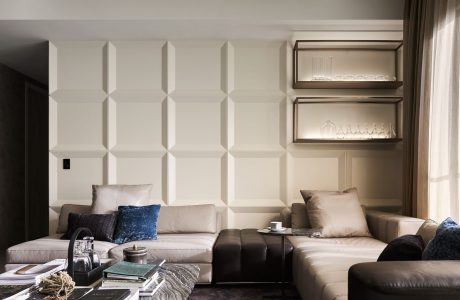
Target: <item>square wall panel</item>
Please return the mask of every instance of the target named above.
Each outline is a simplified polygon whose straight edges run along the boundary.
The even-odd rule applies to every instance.
[[[222,82],[226,72],[223,65],[223,57],[222,57],[224,42],[214,42],[198,41],[196,42],[172,42],[175,49],[175,84],[177,90],[222,90]]]
[[[279,91],[281,87],[281,78],[285,76],[286,70],[282,68],[281,60],[286,60],[286,57],[282,57],[282,42],[264,42],[232,42],[234,49],[234,84],[235,90],[275,90]]]
[[[261,145],[280,146],[280,141],[279,135],[280,127],[280,114],[279,103],[275,102],[238,102],[240,101],[234,103],[234,136],[235,146],[244,145]]]
[[[402,195],[402,160],[399,152],[397,152],[392,155],[386,154],[350,154],[351,178],[351,186],[357,187],[361,198],[366,199],[382,199],[386,198],[391,199],[401,199]]]
[[[275,212],[271,213],[267,212],[236,212],[231,209],[230,208],[228,218],[228,228],[234,229],[257,228],[263,228],[268,226],[270,222],[274,220],[279,217],[279,212]]]
[[[57,194],[59,202],[65,201],[70,202],[77,202],[81,201],[85,204],[91,203],[92,195],[92,185],[95,184],[99,185],[105,183],[105,175],[106,165],[105,158],[92,158],[70,157],[70,164],[71,168],[66,170],[62,169],[62,158],[57,158],[57,175],[58,180],[57,185],[58,190]]]
[[[200,103],[177,102],[175,106],[176,139],[176,145],[193,145],[198,147],[201,145],[221,145],[221,103],[206,102]]]
[[[336,190],[340,189],[340,174],[344,171],[340,169],[341,164],[340,157],[295,157],[291,155],[288,155],[288,163],[289,175],[288,179],[289,191],[289,202],[301,202],[303,199],[300,194],[300,190]]]
[[[59,102],[57,110],[57,141],[58,145],[105,145],[105,135],[104,130],[106,119],[105,102]]]
[[[186,157],[176,158],[176,202],[183,204],[194,203],[198,200],[205,203],[220,203],[222,198],[221,185],[221,158]]]
[[[105,90],[106,80],[106,72],[105,68],[106,60],[106,42],[60,42],[55,44],[57,51],[57,90]]]
[[[115,124],[116,130],[116,145],[137,145],[150,146],[153,148],[157,148],[162,146],[162,134],[163,130],[162,125],[162,102],[116,102],[116,120]]]
[[[162,55],[162,49],[166,42],[150,41],[124,41],[122,42],[115,42],[111,43],[115,46],[116,60],[116,89],[129,90],[162,90],[164,62]]]
[[[116,157],[116,180],[117,184],[153,184],[153,188],[151,194],[151,202],[156,203],[165,204],[163,196],[164,185],[165,183],[162,175],[164,166],[162,157],[138,157],[134,158],[128,157]]]
[[[235,183],[235,200],[246,200],[250,202],[251,199],[276,200],[281,199],[280,190],[280,176],[281,169],[279,157],[267,157],[263,158],[247,157],[235,157],[235,170],[234,168],[235,175],[234,179]]]

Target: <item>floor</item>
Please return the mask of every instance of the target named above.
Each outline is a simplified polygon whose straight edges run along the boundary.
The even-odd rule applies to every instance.
[[[232,300],[260,300],[268,298],[273,299],[281,299],[281,292],[280,287],[275,284],[261,284],[249,285],[245,284],[241,285],[227,285],[215,285],[209,286],[205,285],[201,286],[196,286],[188,299],[191,300],[211,300],[215,299]],[[285,289],[288,299],[301,299],[294,286],[290,286]]]

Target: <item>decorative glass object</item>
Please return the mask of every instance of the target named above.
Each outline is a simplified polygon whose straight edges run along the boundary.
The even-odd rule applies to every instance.
[[[87,251],[87,241],[83,240],[77,240],[75,241],[74,250],[74,254],[73,261],[74,271],[81,272],[87,272],[91,271],[92,268],[91,259]]]
[[[92,267],[92,269],[96,268],[100,266],[100,261],[99,257],[96,252],[94,248],[94,237],[90,236],[86,236],[83,239],[86,243],[85,247],[85,251],[90,258]]]
[[[321,129],[321,134],[322,138],[328,139],[332,139],[336,137],[336,126],[331,120],[327,120],[322,124]]]

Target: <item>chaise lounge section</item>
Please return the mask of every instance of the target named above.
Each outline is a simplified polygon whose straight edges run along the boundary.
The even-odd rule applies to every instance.
[[[303,300],[348,300],[348,271],[353,265],[368,262],[375,262],[380,254],[387,244],[386,243],[399,236],[406,234],[415,234],[424,221],[420,219],[413,218],[377,211],[366,211],[366,218],[372,237],[326,238],[311,238],[303,236],[288,237],[294,247],[293,258],[293,280]],[[283,223],[294,228],[307,224],[307,216],[305,204],[296,203],[289,209],[285,209],[281,214]]]

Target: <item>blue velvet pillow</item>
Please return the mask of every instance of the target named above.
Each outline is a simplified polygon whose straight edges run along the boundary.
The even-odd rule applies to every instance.
[[[422,260],[460,260],[460,226],[455,223],[451,218],[448,218],[439,225],[435,235],[433,239],[429,242],[424,251],[422,255]]]
[[[114,243],[119,244],[128,243],[126,242],[141,240],[157,240],[157,221],[161,205],[150,205],[146,206],[118,206],[118,219],[113,241]]]

